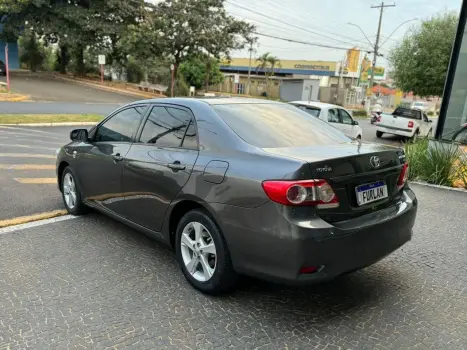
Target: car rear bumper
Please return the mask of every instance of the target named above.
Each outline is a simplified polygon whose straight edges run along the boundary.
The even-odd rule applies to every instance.
[[[340,275],[369,266],[396,250],[411,239],[417,210],[417,201],[413,192],[408,187],[404,192],[402,199],[397,205],[347,221],[331,224],[317,217],[307,221],[290,219],[282,212],[279,205],[270,203],[255,209],[226,208],[219,204],[220,213],[223,217],[221,225],[231,253],[232,261],[237,272],[276,282],[288,284],[312,284],[332,279]],[[300,267],[319,266],[318,271],[310,274],[299,274]]]
[[[406,137],[412,137],[414,134],[415,130],[413,129],[404,129],[393,127],[385,126],[377,124],[376,123],[377,128],[377,132],[378,131],[388,134],[391,134],[398,135]]]

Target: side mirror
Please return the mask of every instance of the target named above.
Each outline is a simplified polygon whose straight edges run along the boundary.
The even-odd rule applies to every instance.
[[[428,122],[430,123],[434,122],[432,120],[428,119]]]
[[[70,139],[73,141],[79,141],[84,142],[88,141],[88,130],[86,129],[75,129],[70,132]]]
[[[354,119],[352,124],[354,125],[358,125],[360,124],[356,121]]]

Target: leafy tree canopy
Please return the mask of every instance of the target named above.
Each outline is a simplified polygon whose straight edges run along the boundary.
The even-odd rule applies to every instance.
[[[391,50],[389,57],[389,61],[392,67],[392,73],[396,86],[406,93],[412,91],[415,95],[424,96],[438,96],[442,95],[453,43],[454,41],[458,19],[456,14],[452,13],[447,13],[435,16],[428,20],[422,22],[420,26],[412,28],[398,45]]]
[[[194,86],[198,89],[202,87],[206,80],[207,69],[210,68],[208,75],[208,85],[214,85],[219,83],[223,81],[223,75],[220,71],[219,65],[217,60],[212,58],[207,58],[195,57],[185,62],[180,65],[180,73],[183,75],[184,79],[189,86]],[[207,59],[211,61],[210,64],[206,64]]]

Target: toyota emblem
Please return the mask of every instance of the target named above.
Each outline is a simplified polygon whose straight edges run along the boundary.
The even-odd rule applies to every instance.
[[[375,169],[379,168],[381,164],[380,159],[380,158],[376,156],[372,156],[370,159],[370,165]]]

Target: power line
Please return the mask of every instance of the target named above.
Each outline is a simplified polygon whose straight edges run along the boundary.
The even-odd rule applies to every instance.
[[[290,42],[319,47],[328,48],[339,50],[344,50],[346,51],[352,48],[347,47],[341,47],[316,43],[309,42],[296,40],[287,38],[280,37],[268,34],[262,33],[256,31],[256,32],[253,33],[255,34],[276,39]],[[372,51],[367,51],[368,53],[372,53]]]
[[[292,15],[295,20],[304,22],[304,17],[308,20],[311,18],[318,18],[311,15],[310,12],[305,12],[301,11],[298,13],[289,7],[285,6],[276,0],[268,0],[269,4],[271,4],[271,9],[279,9],[279,14],[276,16],[282,16],[284,12],[280,12],[281,7],[288,15]],[[339,38],[346,38],[353,42],[358,42],[356,43],[362,42],[362,39],[356,39],[346,35],[342,34],[337,34],[326,30],[320,29],[320,32],[324,32]],[[342,25],[342,23],[330,21],[327,17],[326,22],[327,25],[334,23],[334,26]],[[341,42],[349,43],[350,42],[342,41]],[[307,26],[310,25],[308,21]]]
[[[336,39],[318,32],[312,31],[303,27],[294,25],[286,22],[267,15],[248,8],[241,5],[237,4],[234,3],[229,0],[226,1],[229,2],[229,3],[242,9],[256,14],[263,17],[273,20],[277,22],[282,23],[294,28],[308,32],[312,34],[322,36],[334,41],[349,44],[354,44],[349,42]]]

